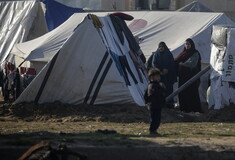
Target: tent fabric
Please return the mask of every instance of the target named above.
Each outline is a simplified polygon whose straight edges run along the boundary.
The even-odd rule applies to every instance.
[[[144,100],[143,98],[144,90],[147,86],[147,77],[140,71],[142,70],[136,68],[129,54],[130,49],[126,37],[124,37],[124,44],[121,44],[109,16],[99,18],[104,27],[98,29],[94,26],[91,17],[87,16],[68,38],[61,48],[24,91],[16,101],[16,103],[26,102],[49,103],[57,101],[69,104],[79,104],[84,103],[93,105],[94,104],[116,104],[135,103],[141,106],[144,106]],[[121,56],[125,56],[130,68],[137,80],[137,83],[135,83],[132,76],[128,73],[127,76],[131,84],[127,88],[123,75],[121,75],[117,67],[118,63],[114,60],[113,56],[116,57]],[[142,82],[138,79],[138,71],[144,81]]]
[[[214,27],[213,28],[212,37],[214,37],[214,40],[212,42],[212,46],[211,58],[210,63],[212,67],[212,70],[210,78],[211,80],[211,84],[209,96],[209,107],[215,106],[214,107],[214,109],[220,109],[232,103],[235,103],[235,89],[234,85],[235,79],[235,70],[234,72],[235,65],[234,60],[235,62],[235,48],[234,44],[235,40],[235,27],[227,26],[216,26]],[[221,46],[222,43],[219,43],[220,45],[215,45],[213,42],[217,42],[226,41],[225,45],[222,48]],[[224,36],[224,32],[226,32],[226,36]],[[220,49],[223,48],[222,50]]]
[[[19,43],[36,38],[43,35],[43,34],[47,33],[47,28],[43,12],[39,1],[3,1],[5,2],[0,2],[0,62],[3,62],[6,58],[10,52],[14,45],[14,44]]]
[[[158,46],[159,42],[163,41],[167,44],[173,55],[175,58],[183,49],[183,44],[187,38],[191,38],[194,40],[196,47],[199,51],[201,55],[202,59],[202,63],[206,63],[209,64],[210,60],[211,47],[210,46],[211,38],[212,26],[221,24],[234,25],[235,23],[230,20],[225,14],[221,13],[211,13],[189,12],[135,12],[131,12],[130,14],[135,17],[134,21],[127,23],[134,28],[133,34],[141,39],[140,46],[144,53],[147,58],[152,54],[152,52],[156,51]],[[138,30],[138,25],[142,26],[144,20],[147,24],[143,27],[140,26]]]
[[[41,0],[46,6],[46,11],[45,15],[47,23],[47,24],[49,31],[53,30],[54,29],[60,25],[64,22],[71,16],[75,13],[85,12],[84,11],[82,8],[74,8],[66,6],[54,0]]]
[[[183,49],[184,41],[188,38],[192,38],[194,41],[197,48],[201,54],[202,59],[202,63],[206,63],[209,64],[210,60],[211,46],[210,48],[212,26],[221,24],[230,25],[234,25],[235,23],[230,20],[225,14],[221,13],[204,13],[186,12],[188,13],[180,12],[170,12],[148,11],[143,11],[139,12],[124,12],[131,15],[135,18],[133,21],[128,21],[126,22],[134,35],[139,37],[140,42],[140,46],[145,56],[149,58],[151,54],[157,50],[159,42],[164,41],[168,46],[172,53],[174,57],[178,55]],[[43,50],[39,53],[37,52],[38,55],[43,54],[42,58],[37,60],[43,61],[47,61],[49,59],[43,57],[50,52],[52,56],[57,52],[59,47],[62,47],[55,41],[63,41],[60,39],[50,39],[45,37],[45,43],[43,44],[41,43],[41,39],[35,40],[33,45],[29,42],[16,45],[15,49],[16,48],[21,51],[25,55],[29,55],[32,53],[36,53],[34,50]],[[51,33],[56,35],[63,34],[62,32],[72,30],[73,27],[70,28],[68,27],[74,23],[78,23],[87,15],[84,13],[74,14],[71,18],[64,23],[69,23],[66,29],[62,30]],[[107,15],[110,12],[98,12],[94,14],[101,16]],[[51,47],[44,47],[48,42],[57,44],[59,45],[50,45]],[[32,58],[28,58],[29,61],[36,60],[33,55]],[[42,48],[47,48],[46,52]],[[62,40],[65,41],[66,37]],[[37,43],[42,45],[36,45]],[[61,46],[64,43],[60,43]],[[15,52],[14,54],[19,54]]]
[[[177,11],[184,12],[213,12],[213,11],[201,3],[197,1],[194,1],[185,6],[177,10]]]
[[[30,41],[18,44],[15,45],[11,52],[11,54],[15,55],[23,59],[17,63],[16,62],[16,66],[17,66],[24,60],[32,62],[35,62],[44,64],[50,61],[54,55],[58,52],[61,47],[65,43],[68,38],[73,32],[76,27],[81,23],[84,17],[71,16],[67,21],[52,31],[40,37]]]

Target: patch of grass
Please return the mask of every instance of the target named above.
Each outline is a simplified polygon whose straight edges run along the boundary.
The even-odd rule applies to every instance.
[[[165,137],[174,138],[189,138],[187,137],[195,138],[214,137],[218,137],[222,134],[227,135],[231,135],[235,136],[235,125],[230,123],[223,123],[221,126],[221,123],[169,123],[171,124],[166,124],[161,126],[160,131]]]
[[[64,123],[54,122],[47,123],[43,122],[0,122],[0,144],[11,145],[29,145],[37,143],[42,140],[51,141],[55,141],[73,143],[79,143],[103,145],[136,145],[147,144],[151,143],[151,139],[156,138],[149,135],[148,132],[149,124],[145,123],[129,123],[131,124],[123,123],[95,122],[68,122]],[[208,138],[235,137],[235,125],[231,123],[167,123],[161,125],[158,132],[162,135],[157,138]],[[114,134],[105,134],[97,133],[96,130],[112,130],[117,132]]]

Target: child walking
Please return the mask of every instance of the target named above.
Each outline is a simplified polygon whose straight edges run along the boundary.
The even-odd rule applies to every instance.
[[[161,73],[159,69],[153,68],[149,70],[148,75],[150,81],[147,89],[144,96],[145,100],[145,103],[149,106],[150,116],[150,129],[149,127],[150,134],[158,134],[157,131],[158,127],[159,128],[161,120],[161,111],[165,104],[165,97],[166,89],[163,83],[160,83],[161,77]]]

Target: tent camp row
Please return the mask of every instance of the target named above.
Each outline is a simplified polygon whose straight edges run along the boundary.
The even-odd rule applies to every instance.
[[[140,45],[146,57],[148,58],[152,52],[156,51],[158,43],[161,41],[165,41],[175,57],[181,51],[184,40],[190,37],[196,42],[196,46],[202,55],[202,62],[208,64],[210,55],[210,44],[209,46],[211,31],[211,26],[219,24],[230,25],[234,24],[225,14],[219,13],[204,13],[196,12],[198,13],[187,12],[187,14],[184,12],[176,13],[178,12],[151,12],[142,11],[137,12],[127,12],[136,18],[132,21],[127,23],[134,35],[140,37]],[[1,62],[5,59],[15,43],[26,41],[33,39],[45,33],[46,29],[45,21],[39,1],[14,1],[10,2],[1,2],[1,6],[6,8],[1,9],[2,20],[1,31]],[[78,15],[79,19],[73,23],[79,23],[86,13]],[[108,12],[96,13],[96,14],[104,16]],[[16,16],[14,10],[21,10]],[[36,22],[41,25],[32,25],[32,22]],[[198,6],[198,3],[194,2],[192,5]],[[23,12],[27,12],[27,14],[23,14]],[[21,29],[18,24],[21,24]],[[49,3],[46,0],[45,3]],[[177,28],[177,33],[175,29],[175,28]],[[13,41],[9,41],[10,38]],[[31,35],[36,34],[38,35]]]
[[[144,11],[140,12],[124,12],[131,15],[136,19],[126,22],[134,35],[139,37],[141,49],[147,58],[156,50],[160,41],[165,41],[175,57],[182,51],[184,42],[189,37],[193,39],[200,53],[204,64],[209,64],[210,59],[211,47],[210,48],[211,38],[212,26],[220,24],[233,25],[234,23],[222,13],[197,13],[191,12],[187,13],[183,12],[170,12]],[[18,66],[23,60],[30,62],[31,66],[35,68],[39,72],[44,65],[51,60],[53,56],[57,53],[67,40],[73,33],[74,29],[80,24],[87,13],[79,13],[72,16],[59,27],[39,38],[25,43],[17,44],[11,52],[16,56],[16,62]],[[206,92],[208,85],[208,75],[201,78],[200,94],[202,102],[206,102]],[[103,12],[101,13],[97,12],[96,15],[103,16],[108,14],[108,12]]]
[[[210,55],[210,44],[209,46],[211,31],[211,26],[219,24],[230,25],[234,24],[225,14],[219,13],[204,13],[196,12],[198,13],[187,12],[187,14],[184,12],[176,13],[178,12],[152,12],[141,11],[137,12],[127,12],[136,18],[132,22],[127,22],[134,35],[140,37],[140,45],[146,57],[148,58],[152,52],[156,51],[158,43],[161,41],[165,41],[175,57],[181,51],[184,40],[190,37],[196,42],[196,46],[202,55],[202,62],[208,64]],[[0,50],[1,62],[7,57],[14,44],[30,40],[42,35],[46,33],[46,24],[41,7],[40,2],[38,1],[15,1],[9,2],[0,2],[1,6],[1,32],[0,36],[1,43]],[[80,23],[82,18],[87,14],[86,13],[78,15],[77,14],[78,20],[73,23]],[[191,8],[201,5],[195,2],[189,5]],[[103,16],[108,13],[107,12],[97,13],[95,14]],[[186,8],[182,11],[188,11]],[[18,9],[18,12],[13,12]],[[32,24],[33,21],[36,24]],[[177,33],[175,29],[175,28],[177,28]]]
[[[221,24],[226,25],[235,25],[225,14],[212,12],[210,13],[188,12],[168,12],[146,11],[136,11],[132,12],[125,12],[131,15],[136,19],[126,22],[128,26],[134,35],[139,38],[140,47],[147,58],[158,48],[158,42],[165,41],[175,57],[182,51],[184,42],[189,37],[193,39],[197,48],[201,54],[203,64],[209,64],[211,51],[210,40],[212,30],[212,26]],[[87,13],[79,13],[72,16],[60,26],[48,33],[36,39],[23,43],[16,44],[12,50],[9,61],[14,62],[18,67],[21,63],[22,66],[35,68],[38,74],[37,81],[42,80],[42,78],[40,79],[41,72],[46,72],[45,69],[54,58],[64,47],[68,45],[69,39],[74,36],[75,32],[78,34],[78,26],[84,23],[84,19],[87,15]],[[207,83],[208,76],[204,76],[202,79],[202,87],[200,87],[201,99],[205,102]],[[143,99],[138,102],[136,97],[132,98],[134,94],[139,94],[132,90],[131,95],[125,96],[130,98],[132,102],[135,102],[140,105],[143,105]],[[28,101],[33,101],[31,96],[30,85],[27,89],[29,94],[25,97],[31,97],[31,100],[20,97],[21,100],[17,100],[17,102]],[[97,12],[96,15],[101,16],[106,16],[109,12]],[[40,103],[48,102],[47,100],[43,99],[37,101]],[[64,103],[73,103],[74,105],[75,102],[63,100]],[[30,1],[31,3],[38,4],[37,1]],[[57,68],[56,70],[62,69],[65,74],[65,70],[61,68]],[[67,52],[74,52],[68,48]],[[106,43],[106,47],[114,44],[110,43],[108,46]],[[51,100],[53,101],[59,100],[55,98]],[[82,50],[87,50],[83,46]],[[109,101],[103,101],[103,103],[107,103]],[[97,104],[101,103],[98,99]],[[9,46],[8,53],[11,50]],[[6,53],[4,57],[8,56],[6,51]],[[12,46],[16,42],[12,42]],[[94,37],[90,36],[91,40]],[[77,42],[82,44],[82,41]],[[82,103],[81,101],[75,103]],[[105,24],[101,19],[100,21]],[[115,61],[114,57],[111,58]],[[24,0],[22,3],[26,3]],[[28,21],[27,24],[31,24]],[[13,30],[17,32],[17,29]],[[40,82],[37,82],[38,86]],[[33,80],[34,85],[36,84]],[[106,42],[102,39],[103,42]],[[140,93],[142,93],[142,89]]]
[[[230,20],[225,14],[221,13],[198,13],[172,12],[145,11],[141,12],[124,12],[131,15],[135,18],[133,21],[128,21],[127,24],[134,35],[140,37],[140,45],[142,50],[147,58],[155,51],[157,50],[159,42],[163,41],[167,44],[174,56],[176,56],[182,51],[184,42],[188,37],[192,38],[195,42],[196,47],[201,54],[202,58],[202,62],[209,64],[210,58],[210,39],[213,25],[218,25],[222,24],[227,25],[234,25],[235,23]],[[43,45],[32,45],[32,42],[28,42],[24,44],[19,44],[14,48],[17,48],[23,53],[25,58],[32,53],[33,55],[35,51],[44,47]],[[75,26],[80,23],[83,18],[88,14],[86,13],[78,13],[80,14],[75,14],[63,24],[58,28],[64,27],[66,24],[68,28],[63,31],[71,32],[73,23],[72,22],[73,20]],[[65,34],[65,38],[61,39],[60,38],[51,40],[55,43],[67,40]],[[61,30],[57,30],[50,34],[55,36],[62,33]],[[108,14],[108,12],[104,12],[100,13],[94,13],[99,16],[103,16]],[[55,50],[56,53],[55,48],[61,46],[56,45],[46,50],[50,51]],[[51,41],[46,34],[45,39],[45,43]],[[37,43],[41,43],[42,39],[35,39],[34,42]],[[14,49],[12,54],[17,54]],[[30,61],[30,58],[27,59]]]

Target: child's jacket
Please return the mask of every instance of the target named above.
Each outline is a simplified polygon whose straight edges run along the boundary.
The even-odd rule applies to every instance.
[[[161,106],[165,104],[165,95],[166,91],[165,87],[163,83],[155,82],[150,82],[148,85],[148,87],[146,91],[144,96],[145,102],[145,103],[149,105],[151,110],[153,110],[159,107],[163,107]]]

